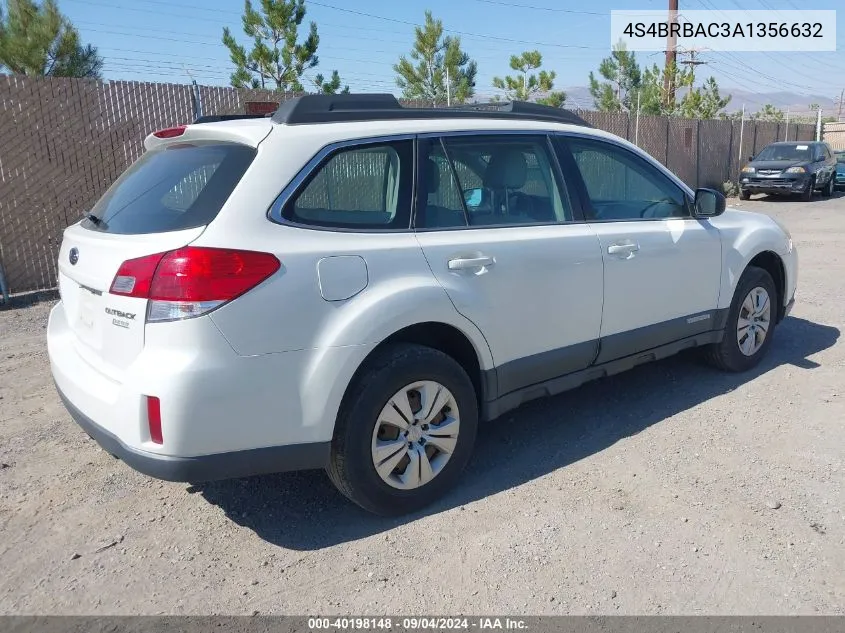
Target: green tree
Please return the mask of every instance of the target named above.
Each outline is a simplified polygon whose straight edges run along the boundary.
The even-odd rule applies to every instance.
[[[441,20],[434,19],[430,11],[425,12],[425,26],[415,28],[415,41],[408,57],[402,55],[393,68],[396,73],[396,82],[406,99],[418,99],[428,101],[434,105],[445,104],[449,98],[456,103],[463,103],[474,95],[477,64],[461,48],[460,38],[448,36],[443,38],[444,27]]]
[[[647,68],[643,71],[640,89],[640,111],[645,114],[671,116],[699,119],[725,118],[724,110],[731,101],[731,95],[722,96],[717,81],[711,76],[699,87],[695,87],[695,75],[692,68],[681,68],[671,64],[668,69],[654,64],[651,68]],[[675,88],[671,95],[667,95],[665,89],[667,74],[670,84]]]
[[[635,54],[620,46],[613,49],[611,56],[602,60],[597,71],[604,81],[599,81],[592,71],[589,76],[589,89],[595,105],[598,110],[607,112],[630,111],[636,109],[636,96],[642,84],[642,72],[636,60]]]
[[[646,114],[668,116],[677,116],[681,114],[678,96],[693,89],[694,73],[690,68],[679,68],[675,63],[663,68],[655,64],[651,68],[647,68],[643,71],[640,92],[640,111]],[[668,96],[664,88],[667,76],[675,91]]]
[[[556,73],[552,71],[541,70],[538,75],[531,72],[538,69],[542,66],[542,56],[540,52],[536,51],[526,51],[519,55],[512,55],[510,59],[510,68],[520,74],[513,76],[493,77],[493,86],[506,91],[507,98],[511,100],[528,101],[540,95],[545,95],[535,100],[539,103],[556,107],[561,107],[567,98],[564,91],[553,91]]]
[[[228,27],[223,28],[223,43],[229,49],[230,57],[235,69],[231,76],[231,85],[240,88],[272,88],[280,91],[293,92],[303,92],[302,78],[305,72],[317,66],[319,62],[317,51],[319,39],[316,22],[310,22],[308,34],[303,41],[299,42],[299,29],[306,15],[305,0],[260,0],[260,10],[254,8],[251,0],[245,0],[242,21],[244,33],[253,40],[251,51],[238,44]]]
[[[344,86],[341,91],[341,79],[337,70],[334,70],[330,80],[326,81],[322,74],[317,74],[314,79],[314,83],[318,91],[323,94],[335,94],[339,93],[344,94],[348,94],[350,91],[348,86]]]
[[[730,102],[732,97],[728,95],[722,98],[715,78],[709,77],[700,88],[690,87],[684,95],[680,104],[680,116],[688,118],[705,119],[717,118],[724,109]]]
[[[32,0],[7,0],[7,11],[5,15],[0,4],[0,68],[16,74],[70,77],[83,77],[100,79],[103,61],[95,47],[81,44],[78,32],[68,20],[60,13],[54,0],[46,0],[40,6]]]
[[[785,118],[784,112],[771,104],[765,104],[763,108],[752,114],[750,118],[754,120],[764,121],[779,122],[783,121]]]

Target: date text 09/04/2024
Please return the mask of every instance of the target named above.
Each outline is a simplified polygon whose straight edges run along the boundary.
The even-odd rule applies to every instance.
[[[482,630],[523,630],[527,628],[525,621],[517,618],[481,617],[470,618],[462,617],[405,617],[401,618],[381,617],[310,617],[307,623],[308,629],[313,631],[320,630],[362,630],[383,629],[387,630],[395,628],[410,630],[469,630],[473,629]]]
[[[634,38],[657,37],[663,38],[671,36],[690,38],[697,37],[722,38],[775,38],[790,37],[823,38],[823,24],[817,22],[787,23],[782,22],[756,23],[751,22],[747,23],[713,22],[709,23],[675,22],[659,22],[637,23],[631,22],[626,24],[622,32],[629,37]]]

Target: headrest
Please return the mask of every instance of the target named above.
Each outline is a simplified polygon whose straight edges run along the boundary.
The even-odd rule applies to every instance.
[[[433,193],[439,190],[440,182],[440,170],[438,164],[433,159],[429,158],[427,161],[426,170],[426,177],[427,193]]]
[[[484,177],[484,186],[493,189],[519,189],[523,187],[527,178],[527,163],[523,152],[517,149],[503,149],[492,155]]]

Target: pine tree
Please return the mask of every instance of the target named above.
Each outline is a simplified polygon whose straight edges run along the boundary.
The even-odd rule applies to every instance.
[[[32,0],[8,0],[6,16],[0,4],[0,68],[16,74],[73,77],[101,78],[103,61],[95,47],[81,44],[78,32],[60,12],[54,0],[47,0],[39,6]]]
[[[556,72],[543,70],[536,74],[530,74],[534,70],[539,69],[542,65],[542,56],[540,52],[536,51],[526,51],[518,55],[512,55],[510,59],[510,68],[520,73],[516,76],[493,77],[493,86],[506,91],[507,98],[511,100],[527,101],[544,94],[536,102],[555,107],[561,107],[567,98],[564,91],[553,91]]]
[[[622,47],[616,47],[612,52],[610,57],[603,59],[599,66],[598,73],[605,81],[599,81],[592,71],[589,76],[589,89],[597,109],[607,112],[630,111],[636,108],[636,96],[642,82],[642,74],[634,53],[626,50]]]
[[[315,21],[310,23],[308,34],[303,41],[299,42],[299,29],[306,15],[305,0],[260,0],[260,11],[254,8],[251,0],[245,0],[242,20],[244,33],[253,40],[252,50],[247,51],[245,47],[238,44],[228,27],[223,29],[223,43],[229,49],[231,61],[236,66],[231,78],[231,85],[240,88],[268,88],[288,92],[304,92],[302,78],[305,72],[316,67],[319,62],[317,50],[320,41]],[[322,80],[319,86],[322,92]]]
[[[429,10],[425,12],[425,26],[415,28],[415,43],[409,55],[410,59],[403,55],[394,67],[397,85],[401,88],[406,99],[416,99],[428,101],[435,105],[445,105],[448,100],[460,104],[471,98],[474,94],[477,65],[461,48],[460,37],[443,37],[444,28],[441,20],[435,20]],[[447,76],[449,92],[447,96]]]

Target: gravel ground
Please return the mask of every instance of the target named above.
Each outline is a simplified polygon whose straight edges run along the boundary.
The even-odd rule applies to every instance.
[[[69,419],[51,385],[44,339],[49,303],[0,312],[0,614],[251,614],[255,613],[420,614],[780,614],[845,613],[845,492],[842,485],[845,450],[845,346],[838,339],[845,320],[845,195],[832,200],[797,201],[753,200],[739,206],[772,214],[789,225],[799,249],[800,269],[797,303],[792,316],[780,326],[769,356],[756,371],[741,376],[721,374],[688,355],[648,365],[523,408],[483,428],[463,484],[438,505],[421,514],[390,520],[373,517],[342,499],[321,471],[269,476],[192,487],[148,479],[107,455]]]

